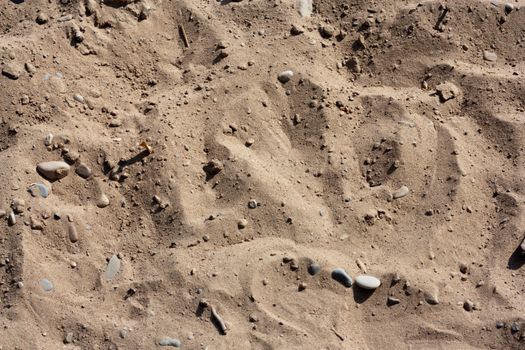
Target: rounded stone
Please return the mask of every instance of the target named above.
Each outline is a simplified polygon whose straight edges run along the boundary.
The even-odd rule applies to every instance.
[[[282,84],[286,83],[291,80],[291,79],[294,75],[293,71],[289,70],[287,70],[282,72],[278,75],[278,79]]]
[[[89,178],[92,174],[92,171],[90,167],[83,163],[80,163],[76,168],[76,174],[85,179]]]
[[[50,181],[55,181],[63,178],[69,174],[70,166],[66,162],[60,161],[51,161],[47,162],[42,162],[37,165],[37,172],[43,177]]]
[[[109,199],[103,192],[98,198],[96,203],[97,207],[102,208],[103,208],[107,207],[110,203]]]
[[[40,282],[40,284],[43,290],[47,292],[52,291],[54,287],[52,282],[47,279],[42,279]]]
[[[355,281],[357,286],[364,289],[371,290],[377,289],[381,284],[380,280],[377,278],[373,276],[367,275],[361,275],[357,277]]]
[[[320,264],[316,263],[311,263],[308,267],[308,273],[313,276],[314,275],[315,275],[321,271],[321,267]]]
[[[73,224],[70,223],[68,226],[68,234],[70,242],[75,243],[77,242],[79,238],[77,229],[76,228]]]
[[[178,339],[168,337],[162,338],[164,339],[159,340],[158,344],[161,346],[170,346],[179,348],[181,345],[181,341]]]
[[[409,194],[410,191],[408,187],[406,186],[402,186],[391,194],[394,199],[398,199],[404,197]]]
[[[249,222],[245,219],[240,219],[237,223],[237,225],[239,229],[243,229],[247,227],[248,223]]]
[[[337,281],[343,285],[347,288],[349,288],[353,285],[353,281],[352,279],[344,269],[340,268],[336,268],[332,271],[331,275],[333,279]]]

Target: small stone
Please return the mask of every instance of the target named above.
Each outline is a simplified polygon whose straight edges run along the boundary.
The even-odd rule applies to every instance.
[[[66,152],[63,156],[66,161],[70,163],[74,163],[80,158],[80,154],[78,152],[72,151]]]
[[[299,292],[300,291],[304,291],[307,287],[307,284],[305,282],[301,282],[298,287]]]
[[[248,203],[248,208],[253,209],[257,208],[258,204],[256,200],[255,199],[251,199]]]
[[[68,175],[70,168],[68,164],[62,161],[51,161],[47,162],[42,162],[37,165],[37,172],[46,179],[50,181],[55,181],[63,178]]]
[[[2,70],[2,74],[8,78],[13,80],[17,80],[23,72],[23,68],[15,63],[14,62],[10,62],[6,64],[5,64]]]
[[[391,306],[396,305],[400,303],[400,300],[397,298],[390,296],[387,299],[387,306]]]
[[[121,262],[117,255],[114,254],[110,259],[104,273],[104,276],[107,281],[112,280],[119,273],[121,266]]]
[[[403,185],[397,190],[392,193],[392,197],[395,199],[403,198],[404,197],[410,193],[408,192],[410,192],[408,187]]]
[[[514,322],[512,323],[510,328],[512,333],[514,333],[519,332],[521,328],[519,324],[516,322]]]
[[[506,3],[504,8],[505,10],[505,14],[507,14],[507,15],[513,11],[514,9],[514,5],[510,3]]]
[[[455,98],[455,97],[459,96],[459,90],[454,84],[447,82],[446,83],[438,84],[440,85],[436,86],[436,91],[442,103],[446,103],[445,102]]]
[[[497,321],[496,324],[496,328],[499,329],[503,328],[505,327],[505,323],[501,321]]]
[[[14,213],[19,214],[23,213],[25,209],[26,204],[24,200],[19,198],[16,198],[12,200],[11,205],[11,209],[13,209]]]
[[[4,218],[7,214],[7,212],[5,210],[1,209],[0,210],[0,218]]]
[[[7,221],[9,226],[14,226],[16,223],[16,217],[14,212],[12,210],[8,215]]]
[[[474,307],[474,303],[470,300],[469,301],[468,299],[464,302],[463,307],[466,311],[472,311]]]
[[[119,336],[122,340],[123,339],[127,336],[128,332],[128,330],[126,329],[121,329],[119,332]]]
[[[293,271],[295,271],[299,269],[299,266],[296,260],[294,259],[293,258],[290,264],[290,269]]]
[[[73,342],[73,338],[74,336],[73,332],[67,332],[64,338],[64,344],[69,344]]]
[[[250,147],[254,144],[255,140],[253,138],[249,138],[251,139],[246,140],[245,145],[246,147]]]
[[[439,304],[439,300],[437,296],[430,293],[425,293],[424,296],[426,302],[431,305],[437,305]]]
[[[319,29],[320,34],[323,38],[328,39],[334,36],[335,32],[335,30],[333,26],[329,25],[323,25],[325,26],[321,26]]]
[[[89,178],[92,174],[92,172],[91,168],[84,163],[80,163],[76,168],[76,174],[85,179]]]
[[[45,146],[49,146],[51,145],[53,141],[53,136],[54,138],[53,134],[49,133],[48,136],[47,134],[44,140],[44,144]]]
[[[378,288],[381,284],[380,280],[377,278],[373,276],[367,275],[361,275],[357,277],[355,281],[357,286],[358,286],[364,289],[370,290],[374,290]]]
[[[362,70],[359,58],[355,56],[346,61],[345,64],[348,69],[354,73],[356,73],[358,74],[362,72]]]
[[[497,60],[497,54],[491,51],[489,51],[485,50],[484,52],[483,50],[483,58],[487,61],[493,62]]]
[[[314,263],[309,264],[308,269],[308,273],[313,276],[320,272],[321,271],[321,267],[320,264],[314,262]]]
[[[78,240],[79,239],[78,232],[75,225],[71,223],[69,223],[68,226],[68,236],[71,243],[76,243]]]
[[[247,227],[248,223],[249,222],[245,219],[240,219],[237,223],[237,225],[239,229],[243,229]]]
[[[294,75],[293,71],[289,70],[287,70],[280,73],[279,72],[278,79],[280,83],[284,84],[291,80],[291,79]]]
[[[170,346],[179,348],[181,346],[181,342],[180,340],[168,337],[162,338],[164,339],[159,340],[158,344],[161,346]]]
[[[30,185],[27,189],[27,190],[31,195],[33,197],[38,197],[47,198],[49,195],[49,190],[46,185],[45,185],[41,183],[35,183]]]
[[[203,168],[203,169],[209,178],[213,177],[219,173],[224,170],[224,166],[222,162],[216,159],[211,159]]]
[[[342,284],[347,288],[349,288],[352,286],[353,282],[352,278],[351,278],[345,270],[341,268],[336,268],[332,271],[331,276],[332,278]]]
[[[101,193],[96,202],[97,207],[102,208],[103,208],[107,207],[110,203],[109,199],[106,194],[102,193]]]
[[[464,263],[460,263],[459,265],[459,269],[462,274],[466,274],[468,271],[468,266],[465,264]]]
[[[47,14],[40,12],[37,17],[36,20],[37,23],[41,25],[42,25],[48,22],[49,20],[49,16]]]
[[[304,29],[302,26],[296,25],[292,25],[292,27],[290,31],[292,35],[298,35],[303,34],[305,30]]]
[[[39,220],[34,218],[35,217],[31,217],[30,221],[30,225],[31,229],[36,230],[43,230],[44,226],[42,222],[42,221]]]
[[[250,314],[249,317],[249,321],[253,323],[259,322],[257,321],[259,320],[257,315],[255,314]]]
[[[54,287],[52,282],[47,279],[42,279],[40,282],[40,284],[43,290],[47,292],[52,291]]]

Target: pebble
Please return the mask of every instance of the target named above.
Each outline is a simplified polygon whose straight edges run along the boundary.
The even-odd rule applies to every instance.
[[[12,226],[16,224],[16,217],[13,211],[11,211],[8,216],[8,220],[7,218],[8,224],[10,226]]]
[[[245,219],[240,219],[237,223],[237,225],[239,229],[243,229],[247,227],[248,223],[249,222]]]
[[[393,198],[396,199],[402,198],[409,194],[409,192],[410,192],[408,187],[403,185],[398,189],[392,193]]]
[[[501,321],[497,321],[496,323],[496,327],[497,329],[501,329],[501,328],[505,327],[505,323]]]
[[[517,322],[513,322],[511,325],[511,332],[514,333],[519,332],[521,328],[519,324]]]
[[[297,7],[299,12],[302,17],[310,17],[313,11],[313,7],[312,0],[297,0]]]
[[[300,291],[304,291],[307,287],[307,284],[305,282],[301,282],[298,287],[299,292]]]
[[[320,264],[314,262],[314,263],[309,264],[308,269],[308,273],[313,276],[314,275],[315,275],[321,271],[321,267]]]
[[[41,25],[47,23],[49,20],[49,16],[47,14],[40,12],[37,17],[36,20],[37,23]]]
[[[5,210],[1,209],[0,210],[0,218],[4,218],[7,214],[7,212]]]
[[[37,165],[37,170],[39,174],[45,178],[50,181],[55,181],[63,178],[68,175],[70,168],[68,164],[62,161],[50,161],[48,162],[42,162]]]
[[[278,79],[280,83],[284,84],[291,80],[291,79],[294,75],[293,71],[289,70],[287,70],[280,73],[279,72]]]
[[[37,197],[39,196],[43,198],[47,198],[49,195],[49,190],[46,185],[45,185],[41,183],[34,183],[29,186],[27,190],[33,197]]]
[[[304,29],[302,26],[296,25],[292,25],[292,27],[290,31],[292,35],[298,35],[303,34],[305,30]]]
[[[80,157],[80,154],[77,152],[73,151],[69,151],[63,155],[64,158],[67,162],[72,163],[76,162]]]
[[[258,204],[256,200],[255,199],[251,199],[248,203],[248,208],[253,209],[257,208]]]
[[[68,236],[71,243],[76,243],[78,240],[79,239],[78,232],[75,225],[71,223],[69,223],[68,226]]]
[[[73,342],[73,336],[74,336],[73,332],[67,332],[64,338],[64,344],[69,344]]]
[[[54,287],[52,282],[47,279],[42,279],[40,282],[40,284],[44,291],[48,292],[53,290]]]
[[[217,159],[211,159],[203,168],[203,169],[208,176],[212,177],[224,170],[224,164],[220,161]]]
[[[358,286],[364,289],[370,290],[374,290],[378,288],[381,284],[380,280],[377,278],[373,276],[367,275],[361,275],[357,277],[355,281],[357,285]]]
[[[390,296],[387,299],[387,305],[390,306],[396,305],[400,303],[400,300],[397,298]]]
[[[249,138],[251,139],[246,140],[245,145],[246,147],[250,147],[254,144],[255,140],[253,138]]]
[[[250,314],[249,317],[249,321],[253,323],[255,323],[259,321],[258,316],[255,314]]]
[[[464,303],[463,306],[463,307],[466,311],[470,311],[469,312],[473,310],[474,304],[472,301],[467,299]]]
[[[13,80],[17,80],[19,78],[23,71],[22,67],[12,62],[5,64],[2,70],[2,74],[8,78]]]
[[[106,194],[102,193],[101,193],[97,200],[96,204],[98,208],[103,208],[107,207],[110,203],[109,199]]]
[[[353,282],[352,278],[351,278],[345,270],[341,268],[335,268],[332,272],[331,274],[332,278],[342,284],[346,287],[349,288],[352,286]]]
[[[425,293],[424,296],[426,302],[431,305],[437,305],[439,304],[439,300],[438,300],[437,296],[434,295],[429,293]]]
[[[119,273],[121,265],[121,262],[117,255],[113,255],[109,261],[104,274],[105,279],[109,281],[113,279]]]
[[[15,198],[11,203],[11,207],[13,210],[15,214],[20,214],[23,212],[24,212],[26,204],[24,200],[19,198]]]
[[[76,168],[76,174],[85,179],[89,178],[92,174],[92,172],[91,168],[84,163],[80,163]]]
[[[44,145],[46,146],[50,146],[52,144],[54,136],[52,136],[54,135],[50,133],[47,135],[46,136],[44,140]]]
[[[73,97],[75,101],[79,102],[80,103],[84,103],[85,101],[84,97],[83,96],[79,94],[75,94]]]
[[[506,3],[504,9],[505,9],[505,13],[508,14],[514,10],[514,5],[510,3]]]
[[[158,344],[161,346],[171,346],[179,348],[181,345],[181,341],[177,339],[168,337],[162,338],[164,339],[159,340]]]
[[[488,61],[493,62],[497,60],[497,54],[491,51],[484,50],[483,55],[484,59]]]
[[[333,26],[329,25],[324,25],[319,28],[319,31],[322,37],[326,39],[332,38],[335,33],[335,30]]]

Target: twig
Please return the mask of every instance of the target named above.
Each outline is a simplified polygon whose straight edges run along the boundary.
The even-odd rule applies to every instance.
[[[335,328],[331,328],[331,329],[338,338],[342,341],[346,340],[345,339],[345,337],[336,331]]]
[[[189,43],[188,38],[186,34],[186,32],[183,26],[184,25],[179,25],[179,34],[182,39],[184,44],[186,48],[189,48]]]
[[[212,316],[215,320],[216,321],[219,328],[219,329],[223,335],[226,335],[227,333],[227,327],[225,323],[216,310],[215,307],[211,306],[211,312]]]

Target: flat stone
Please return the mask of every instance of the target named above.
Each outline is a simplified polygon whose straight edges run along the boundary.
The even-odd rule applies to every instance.
[[[42,162],[37,165],[37,172],[46,179],[50,181],[55,181],[63,178],[68,175],[70,168],[68,164],[62,161],[51,161],[47,162]]]
[[[52,144],[54,136],[52,136],[54,135],[50,133],[47,135],[46,136],[44,140],[44,145],[46,146],[50,146]]]
[[[400,303],[400,300],[397,298],[390,296],[387,299],[387,305],[390,306],[396,305]]]
[[[278,79],[280,83],[284,84],[291,80],[291,79],[294,75],[293,71],[289,70],[287,70],[280,73],[279,72]]]
[[[54,287],[52,282],[47,279],[42,279],[41,281],[40,279],[40,284],[43,290],[47,292],[52,291]]]
[[[497,54],[491,51],[484,50],[486,51],[483,52],[483,56],[486,61],[488,61],[493,62],[497,60]]]
[[[347,288],[349,288],[352,286],[353,282],[352,278],[351,278],[345,270],[341,268],[336,268],[332,271],[331,276],[332,278],[337,281],[343,285]]]
[[[328,39],[334,36],[335,32],[335,30],[333,26],[329,25],[324,25],[319,28],[319,31],[322,37],[326,39]]]
[[[404,197],[408,195],[410,191],[408,187],[403,185],[398,189],[392,193],[392,197],[395,199],[403,198]]]
[[[318,274],[321,270],[321,268],[320,264],[314,262],[314,263],[309,264],[308,269],[308,273],[313,276],[314,275]]]
[[[355,281],[357,286],[358,286],[364,289],[370,290],[374,290],[378,288],[381,284],[380,280],[377,278],[373,276],[367,275],[361,275],[357,277]]]
[[[92,174],[92,171],[90,167],[83,163],[80,163],[76,168],[75,173],[76,171],[76,174],[85,179],[89,178]]]
[[[110,259],[106,268],[104,275],[105,279],[109,281],[113,279],[119,273],[121,266],[121,262],[117,255],[113,255]]]
[[[298,35],[303,34],[305,30],[304,29],[302,26],[296,25],[292,25],[292,27],[290,31],[292,35]]]
[[[179,348],[181,345],[181,341],[177,339],[168,337],[162,338],[164,339],[159,340],[158,344],[161,346],[170,346]]]
[[[17,80],[23,72],[23,67],[18,65],[17,64],[13,62],[8,62],[10,63],[5,64],[2,70],[2,74],[8,78],[13,80]]]
[[[27,189],[28,192],[34,197],[38,197],[47,198],[49,195],[49,190],[45,184],[39,183],[32,183]]]

